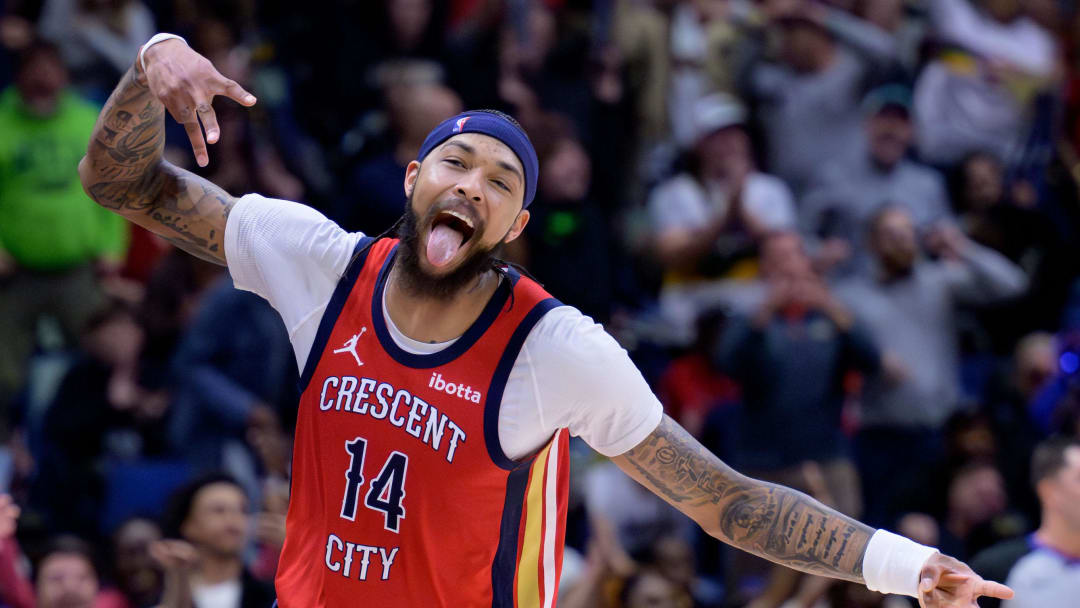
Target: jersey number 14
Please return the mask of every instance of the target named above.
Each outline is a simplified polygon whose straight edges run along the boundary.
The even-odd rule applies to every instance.
[[[404,486],[408,464],[408,456],[396,450],[390,454],[377,475],[372,481],[364,499],[365,506],[372,510],[381,511],[384,515],[384,528],[395,533],[399,532],[400,520],[405,518],[405,509],[402,503],[405,496]],[[367,443],[364,438],[358,437],[351,441],[346,441],[345,448],[350,455],[350,463],[345,475],[347,483],[342,505],[341,517],[351,521],[355,521],[358,497],[365,480],[363,473],[363,468]]]

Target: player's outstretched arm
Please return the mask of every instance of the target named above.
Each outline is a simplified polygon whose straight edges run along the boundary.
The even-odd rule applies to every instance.
[[[787,487],[756,480],[740,474],[720,460],[666,414],[657,429],[636,447],[612,460],[628,475],[696,521],[709,534],[732,545],[769,560],[804,572],[864,583],[864,557],[875,530],[820,503],[807,495]],[[920,602],[927,607],[972,606],[977,596],[1011,597],[1011,591],[1005,586],[982,580],[960,561],[935,553],[912,576],[917,577]]]
[[[211,103],[214,95],[225,95],[244,105],[253,105],[256,99],[234,82],[224,77],[203,57],[192,50],[182,40],[167,40],[149,47],[145,54],[145,73],[138,58],[107,101],[94,128],[86,155],[79,164],[80,179],[87,194],[99,204],[158,234],[193,255],[218,264],[225,264],[223,237],[226,218],[235,199],[218,186],[163,160],[165,109],[185,127],[199,164],[207,164],[206,142],[216,143],[220,132]]]

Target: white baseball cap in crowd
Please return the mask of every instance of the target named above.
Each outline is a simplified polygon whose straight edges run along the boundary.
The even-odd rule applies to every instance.
[[[747,117],[746,107],[734,96],[727,93],[719,92],[707,95],[697,100],[693,106],[694,118],[694,126],[698,139],[720,130],[735,126],[741,126],[745,124]]]

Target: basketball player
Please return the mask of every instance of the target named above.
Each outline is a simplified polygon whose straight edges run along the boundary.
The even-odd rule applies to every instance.
[[[512,118],[493,111],[466,112],[435,127],[408,168],[403,190],[409,202],[395,240],[347,233],[309,207],[252,194],[238,198],[162,159],[165,110],[185,126],[200,166],[220,132],[210,101],[219,94],[251,107],[256,100],[175,36],[159,34],[149,41],[104,107],[79,171],[92,199],[203,259],[227,265],[238,287],[263,295],[278,310],[288,328],[302,373],[286,539],[275,583],[282,608],[365,606],[555,606],[567,508],[567,434],[579,435],[638,481],[729,544],[801,571],[865,583],[873,589],[919,597],[924,606],[974,606],[976,596],[1009,597],[1009,588],[980,579],[965,564],[898,536],[863,525],[794,490],[750,479],[727,467],[668,417],[624,352],[600,327],[492,257],[494,248],[519,236],[528,221],[537,181],[537,158],[528,138]]]

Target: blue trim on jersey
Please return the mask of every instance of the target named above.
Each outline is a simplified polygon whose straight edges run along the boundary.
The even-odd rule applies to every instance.
[[[489,456],[496,465],[506,470],[513,470],[520,465],[506,456],[502,449],[498,434],[498,423],[501,403],[507,380],[526,338],[536,324],[547,312],[564,304],[553,298],[548,298],[537,303],[526,315],[515,330],[507,344],[494,372],[485,400],[484,421],[484,438]]]
[[[492,565],[492,608],[514,608],[514,579],[517,566],[518,538],[525,498],[531,467],[526,464],[512,471],[508,476],[500,529],[499,542]]]
[[[1067,567],[1074,567],[1080,565],[1080,556],[1070,555],[1039,541],[1035,532],[1028,534],[1027,540],[1029,547],[1033,550],[1042,550],[1050,553],[1056,556],[1064,562]]]
[[[350,293],[365,264],[371,245],[375,242],[376,238],[364,236],[358,241],[353,251],[353,259],[340,279],[324,312],[319,325],[315,339],[298,382],[299,392],[302,395],[309,384],[339,316],[343,309]]]
[[[395,246],[382,265],[372,296],[372,322],[375,333],[384,351],[400,364],[413,369],[430,369],[448,364],[463,354],[474,345],[495,320],[506,302],[512,290],[505,282],[501,282],[479,316],[463,335],[448,347],[438,352],[427,354],[411,353],[399,347],[391,335],[386,325],[383,310],[383,294],[386,282],[398,245]]]

